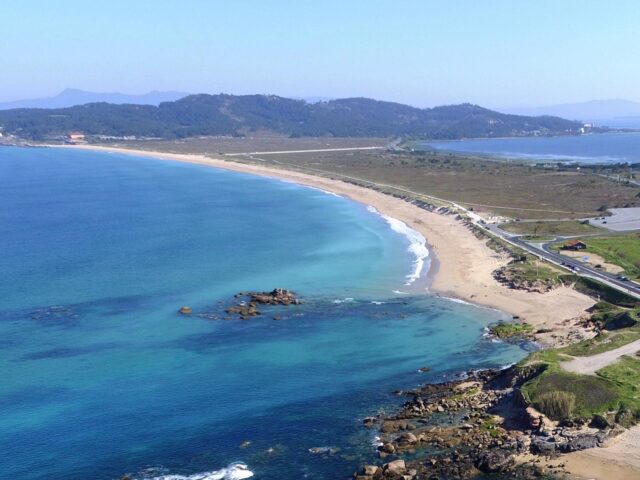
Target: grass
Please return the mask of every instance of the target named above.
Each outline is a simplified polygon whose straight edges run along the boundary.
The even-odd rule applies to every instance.
[[[523,392],[532,404],[538,408],[543,408],[551,392],[562,392],[555,395],[570,395],[575,398],[572,409],[572,415],[578,418],[589,418],[597,414],[602,414],[612,410],[617,410],[622,399],[614,383],[609,380],[597,376],[581,375],[565,372],[559,370],[546,372],[523,385]],[[553,415],[553,410],[549,411],[540,410],[544,413]]]
[[[627,308],[633,308],[640,307],[640,302],[634,297],[592,279],[570,274],[561,275],[561,281],[566,284],[572,284],[574,289],[600,301],[604,301],[617,306]]]
[[[517,365],[522,369],[533,364],[540,364],[545,367],[538,375],[526,382],[521,388],[524,397],[539,410],[554,419],[577,418],[589,419],[595,415],[606,415],[612,411],[617,411],[619,419],[633,423],[640,414],[640,358],[624,357],[619,361],[597,372],[597,375],[581,375],[563,371],[560,364],[572,356],[589,356],[615,349],[636,340],[640,339],[640,326],[612,331],[606,331],[596,337],[563,348],[542,350],[531,354]],[[596,313],[621,311],[620,307],[602,302],[598,305]]]
[[[615,363],[597,372],[599,376],[610,381],[617,386],[617,394],[621,399],[623,407],[637,414],[640,410],[640,359],[625,356]]]
[[[542,283],[552,288],[563,283],[564,273],[555,267],[529,255],[523,255],[520,260],[515,260],[509,263],[504,269],[504,275],[513,283],[521,286],[527,284]]]
[[[477,211],[530,219],[560,219],[599,216],[601,207],[640,206],[640,188],[617,183],[597,175],[597,171],[588,168],[562,167],[547,168],[524,162],[494,161],[477,157],[431,152],[391,152],[384,150],[369,151],[323,152],[242,157],[232,157],[233,160],[275,166],[280,168],[297,169],[338,176],[347,176],[371,182],[397,186],[419,193],[461,203]],[[257,136],[249,139],[191,139],[178,142],[157,141],[127,142],[121,146],[188,153],[247,152],[255,151],[378,145],[388,142],[380,139],[289,139],[282,137],[271,137],[264,141]]]
[[[608,263],[612,263],[618,265],[623,268],[629,277],[640,278],[640,233],[632,233],[628,234],[620,235],[599,236],[591,238],[586,241],[587,247],[586,251],[597,254],[604,258]]]
[[[501,224],[499,227],[504,230],[511,233],[536,236],[568,236],[597,233],[603,230],[587,223],[583,223],[578,221],[536,221],[534,222],[513,222]]]
[[[574,393],[555,390],[554,391],[544,392],[539,395],[536,401],[536,408],[550,417],[555,420],[560,420],[569,419],[572,417],[576,403],[576,397]]]
[[[514,337],[519,336],[523,336],[534,332],[534,327],[529,324],[524,322],[520,323],[511,323],[501,322],[496,325],[490,327],[490,332],[497,337],[501,339],[505,339]]]
[[[579,356],[583,357],[598,354],[618,348],[634,341],[640,339],[640,328],[636,327],[610,332],[605,332],[591,339],[584,340],[578,343],[559,349],[559,353],[574,356]]]

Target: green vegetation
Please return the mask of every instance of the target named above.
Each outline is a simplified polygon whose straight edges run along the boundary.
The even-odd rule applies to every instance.
[[[550,417],[555,420],[562,420],[571,418],[575,409],[576,397],[574,393],[562,391],[552,390],[554,391],[544,392],[539,395],[536,401],[536,408]]]
[[[0,112],[0,124],[6,132],[33,139],[40,139],[78,129],[92,135],[182,138],[206,135],[222,135],[241,136],[251,132],[266,131],[282,133],[294,137],[316,136],[353,137],[377,136],[381,137],[402,136],[438,139],[453,139],[467,137],[498,137],[531,134],[535,131],[554,133],[577,132],[580,127],[579,123],[551,116],[531,117],[504,114],[469,104],[454,105],[423,109],[400,104],[361,98],[350,98],[310,104],[303,101],[268,95],[211,95],[202,94],[188,96],[177,101],[161,103],[158,107],[146,105],[118,105],[99,103],[59,109],[19,109]]]
[[[630,308],[635,308],[638,304],[638,300],[634,297],[592,279],[569,274],[561,275],[561,281],[566,284],[573,284],[573,288],[578,291],[593,298],[610,303],[619,307]]]
[[[617,394],[623,408],[631,411],[637,417],[640,412],[640,359],[625,356],[615,363],[599,371],[598,375],[603,378],[606,379],[617,386]]]
[[[621,235],[599,236],[588,239],[586,252],[592,252],[601,256],[608,262],[618,265],[623,268],[629,277],[640,278],[640,233],[632,233]]]
[[[518,336],[522,336],[533,333],[534,329],[532,325],[524,322],[520,323],[511,323],[501,322],[496,325],[490,327],[490,332],[497,337],[501,339],[505,339],[514,337]]]
[[[552,286],[562,283],[563,272],[552,266],[531,256],[527,256],[525,261],[519,261],[513,262],[508,265],[508,269],[512,272],[515,278],[521,281],[535,282],[536,281],[542,281]]]
[[[640,339],[640,328],[630,328],[612,332],[604,332],[591,339],[584,340],[578,343],[562,348],[558,350],[559,353],[574,356],[589,356],[616,349],[634,341]]]
[[[526,398],[537,408],[554,419],[565,419],[566,417],[557,418],[553,416],[558,412],[558,405],[553,401],[553,396],[556,396],[555,400],[562,397],[568,398],[573,396],[574,400],[571,403],[571,412],[574,417],[587,419],[596,414],[602,414],[608,411],[618,409],[622,400],[614,383],[598,376],[580,375],[561,371],[557,364],[549,367],[541,374],[523,385],[522,391]],[[547,406],[550,410],[544,410]]]
[[[568,236],[595,233],[602,232],[602,229],[579,221],[538,221],[534,222],[513,222],[501,224],[499,227],[504,230],[511,233],[536,236]]]
[[[521,389],[525,398],[542,412],[554,419],[579,418],[588,419],[596,415],[606,416],[608,412],[617,411],[616,422],[634,423],[640,412],[640,359],[625,358],[597,372],[597,375],[581,375],[567,372],[562,370],[560,363],[568,360],[575,356],[590,356],[615,349],[634,341],[640,339],[640,325],[634,324],[633,326],[603,331],[595,337],[563,348],[549,349],[532,353],[517,366],[523,371],[538,363],[543,367],[542,371],[526,382]],[[640,313],[640,302],[635,302],[632,308],[618,304],[601,301],[593,308],[592,321],[604,327],[608,326],[622,315],[627,315],[638,320]],[[615,297],[611,298],[629,304],[629,299],[625,297]]]
[[[591,322],[595,324],[600,328],[612,331],[636,326],[640,320],[640,308],[625,308],[610,304],[609,302],[599,301],[592,309]]]

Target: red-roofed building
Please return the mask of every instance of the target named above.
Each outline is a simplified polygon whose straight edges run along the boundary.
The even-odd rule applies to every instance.
[[[586,249],[587,245],[583,242],[579,240],[574,240],[567,242],[563,245],[562,249],[567,250],[579,250]]]

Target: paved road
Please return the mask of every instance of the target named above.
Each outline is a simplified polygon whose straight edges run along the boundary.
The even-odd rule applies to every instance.
[[[616,349],[585,357],[574,357],[572,360],[559,363],[562,368],[567,371],[580,374],[585,374],[594,375],[597,371],[610,365],[618,361],[623,355],[633,355],[640,350],[640,339],[625,345]]]
[[[634,282],[619,280],[615,274],[611,274],[591,267],[576,259],[559,254],[550,248],[551,242],[543,243],[541,247],[529,243],[509,233],[502,230],[495,224],[480,224],[481,227],[517,246],[546,260],[582,276],[589,277],[602,281],[602,282],[640,298],[640,285]]]

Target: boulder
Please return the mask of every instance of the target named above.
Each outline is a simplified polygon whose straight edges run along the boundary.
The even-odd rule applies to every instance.
[[[379,451],[389,454],[393,454],[396,450],[395,446],[391,443],[385,443],[379,447]]]
[[[396,460],[388,463],[383,466],[383,472],[398,475],[403,475],[406,471],[406,465],[404,460],[400,459],[401,460]]]
[[[396,443],[403,445],[408,445],[418,443],[418,438],[413,433],[407,432],[401,435],[396,439]]]
[[[592,417],[590,424],[591,427],[601,429],[606,429],[611,427],[611,425],[607,418],[601,415],[597,414]]]
[[[373,476],[378,472],[379,468],[378,466],[374,465],[365,465],[362,470],[362,474],[369,476]]]
[[[188,306],[183,306],[179,309],[179,313],[184,315],[188,315],[192,313],[192,308]]]
[[[490,473],[499,472],[504,470],[513,463],[514,457],[508,450],[488,450],[480,454],[480,455],[476,465],[479,470],[486,473]]]

